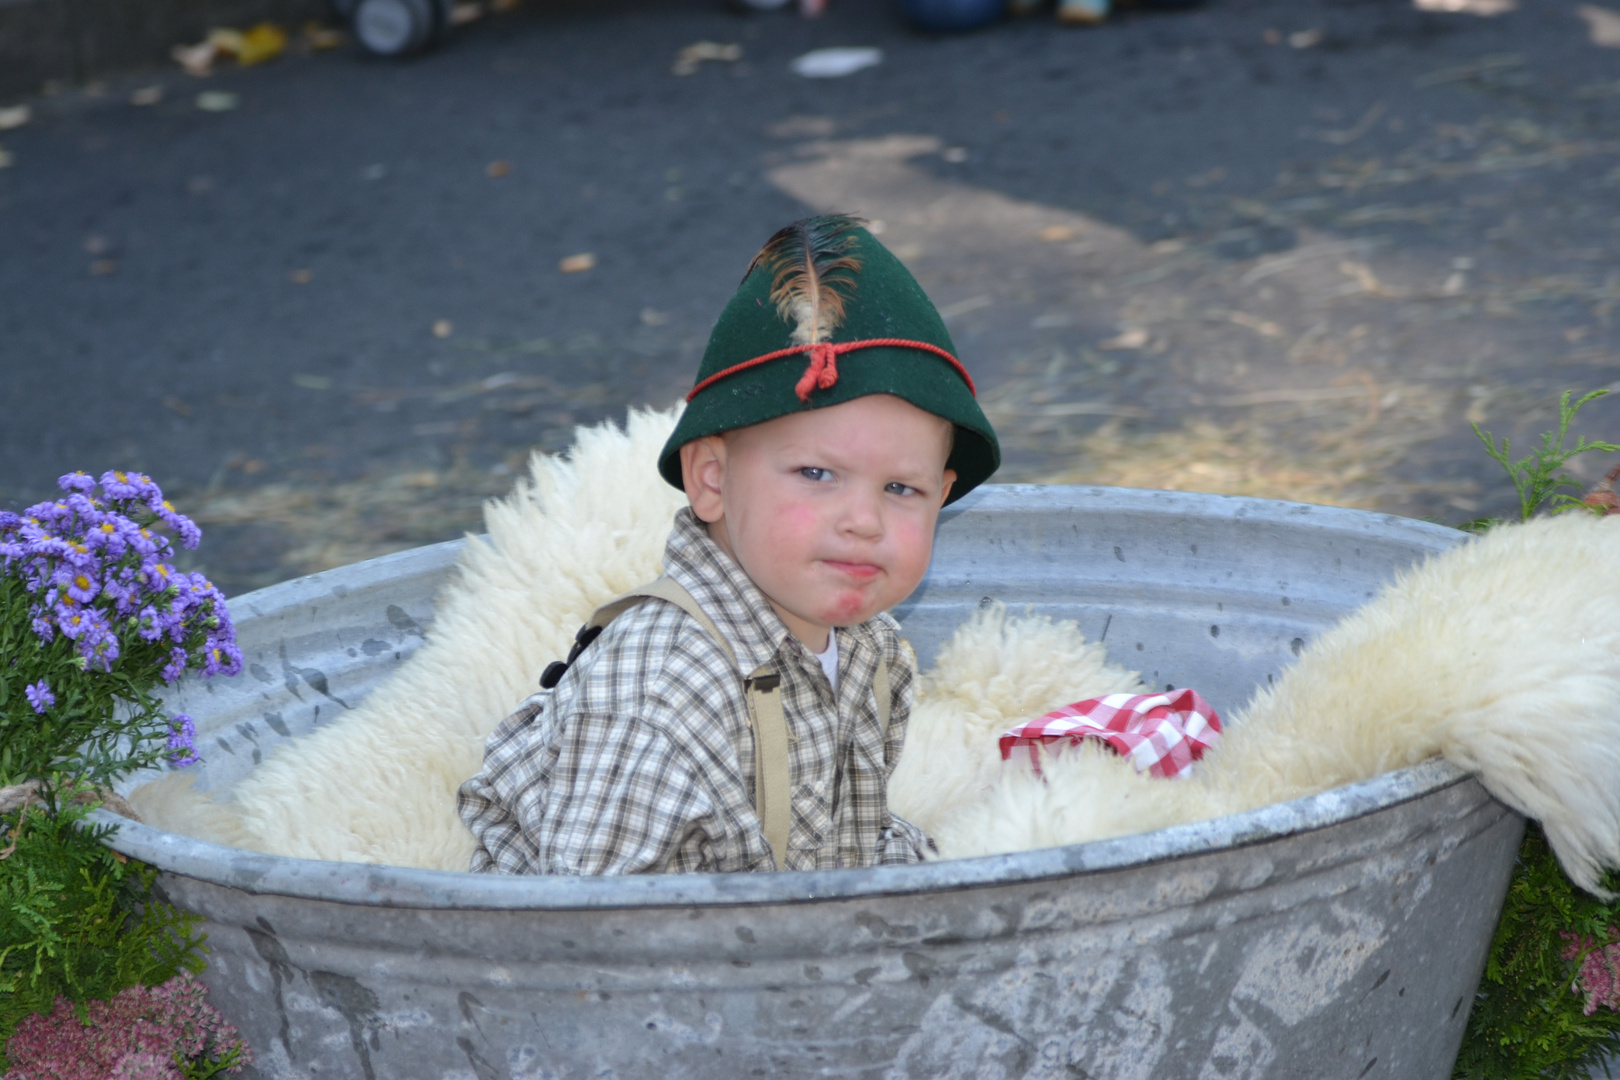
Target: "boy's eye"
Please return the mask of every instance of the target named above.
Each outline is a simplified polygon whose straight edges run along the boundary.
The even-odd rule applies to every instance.
[[[831,475],[830,470],[818,467],[804,467],[799,470],[801,476],[812,481],[822,481],[831,479]]]
[[[891,482],[885,486],[885,491],[890,494],[905,496],[915,495],[919,493],[917,489],[899,482]]]

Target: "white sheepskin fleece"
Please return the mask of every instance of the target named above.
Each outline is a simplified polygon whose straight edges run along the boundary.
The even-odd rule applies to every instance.
[[[1102,646],[1087,643],[1074,623],[1008,615],[999,605],[980,609],[946,643],[935,670],[922,677],[903,758],[892,779],[891,806],[934,836],[945,858],[1000,853],[1119,836],[1249,809],[1367,779],[1439,754],[1478,775],[1495,796],[1542,823],[1571,878],[1594,892],[1602,867],[1620,866],[1620,519],[1570,515],[1496,529],[1403,574],[1373,601],[1316,640],[1278,682],[1229,720],[1224,739],[1185,782],[1145,778],[1124,760],[1092,747],[1046,760],[1043,781],[1000,762],[996,737],[1011,726],[1078,699],[1141,689],[1138,674],[1109,664]],[[485,509],[490,541],[470,541],[421,649],[358,707],[330,726],[285,746],[217,802],[171,781],[137,790],[130,800],[152,825],[243,847],[292,856],[458,870],[466,868],[473,843],[453,809],[456,788],[479,769],[486,734],[530,691],[543,664],[567,652],[574,631],[600,603],[657,575],[671,518],[685,500],[650,467],[678,414],[632,412],[624,432],[610,424],[582,430],[569,458],[534,456],[530,480]]]
[[[548,662],[566,654],[576,630],[600,604],[659,575],[671,520],[686,498],[662,480],[653,464],[679,412],[631,411],[624,431],[610,423],[580,430],[567,458],[534,454],[528,481],[520,480],[512,494],[485,506],[489,539],[469,538],[455,577],[439,599],[427,640],[396,674],[334,723],[282,747],[235,787],[228,802],[208,802],[171,780],[137,790],[130,798],[145,821],[160,827],[259,851],[299,857],[457,870],[467,868],[474,842],[455,812],[455,791],[481,767],[485,737],[534,688],[537,675]]]
[[[1542,824],[1571,879],[1596,894],[1602,868],[1620,866],[1620,544],[1620,518],[1573,513],[1499,528],[1404,573],[1371,602],[1315,641],[1283,677],[1231,719],[1224,738],[1186,783],[1140,777],[1120,759],[1096,752],[1063,755],[1043,765],[1046,784],[1007,770],[983,799],[956,808],[933,832],[943,855],[957,857],[1082,842],[1194,821],[1324,791],[1439,755],[1476,774],[1496,797]]]

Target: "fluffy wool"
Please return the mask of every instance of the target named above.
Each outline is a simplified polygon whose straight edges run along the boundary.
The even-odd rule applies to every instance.
[[[1001,733],[1027,720],[1076,701],[1112,693],[1137,693],[1143,690],[1139,674],[1111,665],[1102,646],[1087,643],[1074,621],[1056,622],[1046,617],[1010,618],[1001,604],[978,609],[941,650],[934,668],[922,677],[902,757],[890,781],[891,809],[932,834],[953,811],[987,797],[1002,770],[998,742]]]
[[[1620,584],[1620,518],[1576,513],[1498,528],[1407,571],[1365,607],[1316,640],[1284,676],[1231,718],[1224,740],[1202,761],[1190,782],[1170,783],[1140,777],[1122,761],[1099,753],[1065,754],[1044,766],[1045,784],[1008,771],[981,800],[958,806],[934,832],[944,855],[964,856],[1102,839],[1249,809],[1357,782],[1438,754],[1474,773],[1500,800],[1542,823],[1565,869],[1576,883],[1597,894],[1602,868],[1620,866]]]
[[[999,732],[1075,699],[1141,690],[1137,674],[1109,664],[1101,646],[1087,643],[1074,623],[1011,616],[998,606],[977,611],[943,648],[937,668],[923,677],[905,752],[891,785],[891,806],[933,834],[946,858],[998,853],[1112,837],[1232,813],[1366,779],[1438,754],[1477,774],[1502,801],[1541,821],[1572,879],[1596,892],[1602,867],[1620,866],[1620,542],[1620,518],[1574,514],[1497,529],[1403,574],[1371,603],[1316,640],[1291,670],[1228,722],[1224,739],[1186,782],[1150,779],[1104,749],[1068,752],[1044,764],[1044,781],[999,763]],[[584,430],[568,459],[535,455],[529,481],[485,510],[491,539],[470,541],[422,648],[357,708],[322,730],[284,746],[221,802],[163,783],[138,790],[131,799],[144,819],[163,828],[277,854],[446,869],[466,867],[472,841],[454,813],[454,791],[479,768],[484,737],[530,689],[542,665],[567,651],[573,631],[600,602],[657,575],[671,517],[684,500],[648,467],[674,424],[675,413],[633,413],[624,432],[610,425]]]
[[[684,496],[664,483],[653,464],[676,419],[676,412],[631,411],[624,430],[610,423],[580,430],[567,458],[534,454],[529,475],[509,496],[485,506],[489,539],[470,538],[452,580],[441,596],[425,644],[358,706],[329,725],[282,747],[235,787],[228,801],[203,800],[174,780],[136,790],[131,800],[147,822],[176,831],[272,854],[465,871],[474,842],[455,812],[455,790],[481,767],[485,737],[534,687],[545,664],[566,654],[576,630],[601,603],[660,574],[664,542]]]

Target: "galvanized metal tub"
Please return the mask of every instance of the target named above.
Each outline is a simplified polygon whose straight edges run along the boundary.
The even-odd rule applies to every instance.
[[[126,823],[114,846],[161,868],[165,894],[208,920],[212,998],[255,1046],[260,1076],[400,1078],[731,1077],[1389,1077],[1448,1078],[1513,862],[1523,823],[1472,779],[1437,761],[1309,798],[1137,837],[996,857],[875,870],[604,879],[505,878],[267,857]],[[1450,529],[1369,513],[1249,499],[1101,488],[1007,486],[983,488],[946,513],[929,578],[899,614],[926,665],[952,628],[985,599],[1072,619],[1155,684],[1193,685],[1228,711],[1285,668],[1311,636],[1366,599],[1399,568],[1457,541]],[[242,597],[233,604],[249,668],[240,679],[188,688],[183,703],[204,732],[204,784],[228,788],[272,746],[351,706],[418,644],[458,545],[446,543],[298,580]]]

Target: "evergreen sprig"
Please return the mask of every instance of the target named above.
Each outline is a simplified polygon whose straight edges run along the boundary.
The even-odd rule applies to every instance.
[[[1580,488],[1580,483],[1563,470],[1564,465],[1576,456],[1590,451],[1609,452],[1620,450],[1620,445],[1579,437],[1573,448],[1564,445],[1571,424],[1583,406],[1610,393],[1605,388],[1587,393],[1571,404],[1572,391],[1565,391],[1560,399],[1558,430],[1541,433],[1539,446],[1526,456],[1516,461],[1512,460],[1510,439],[1505,435],[1498,444],[1491,433],[1482,431],[1478,423],[1470,423],[1475,435],[1484,445],[1487,453],[1505,469],[1514,485],[1519,499],[1521,520],[1527,521],[1550,500],[1556,511],[1575,509],[1583,505],[1579,499],[1561,491],[1567,487]],[[1492,519],[1481,519],[1466,526],[1473,531],[1481,531],[1498,522]]]

